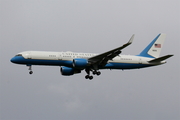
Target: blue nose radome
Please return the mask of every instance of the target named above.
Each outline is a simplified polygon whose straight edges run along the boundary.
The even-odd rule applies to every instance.
[[[10,60],[12,63],[22,64],[24,59],[22,56],[16,56],[14,57]]]
[[[16,57],[13,57],[10,61],[13,63],[17,63],[18,61]]]

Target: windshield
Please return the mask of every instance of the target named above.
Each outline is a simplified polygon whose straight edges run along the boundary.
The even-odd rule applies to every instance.
[[[18,54],[15,56],[22,56],[22,54]]]

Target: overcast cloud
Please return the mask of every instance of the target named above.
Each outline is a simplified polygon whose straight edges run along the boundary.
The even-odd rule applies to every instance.
[[[3,120],[114,120],[180,120],[180,63],[179,45],[180,37],[180,0],[1,0],[0,3],[0,93],[0,119]],[[122,54],[130,54],[135,55],[140,53],[159,33],[166,33],[167,37],[161,55],[174,54],[174,56],[168,60],[167,64],[155,67],[136,70],[129,70],[125,71],[117,70],[102,70],[102,75],[95,78],[91,81],[85,79],[85,71],[80,74],[68,77],[62,76],[59,71],[59,67],[37,66],[33,66],[34,75],[28,75],[28,68],[23,65],[11,64],[10,59],[19,52],[30,50],[53,51],[69,51],[80,52],[101,53],[120,46],[128,41],[132,34],[136,35],[133,44],[124,49]]]

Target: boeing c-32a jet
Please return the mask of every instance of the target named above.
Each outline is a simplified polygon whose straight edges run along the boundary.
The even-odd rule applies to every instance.
[[[57,52],[35,51],[27,51],[19,53],[14,57],[11,60],[12,63],[27,65],[29,68],[29,74],[33,73],[32,69],[32,65],[43,65],[56,66],[60,66],[60,71],[62,75],[68,76],[76,74],[81,73],[81,71],[85,70],[87,74],[85,77],[87,79],[93,79],[93,77],[90,73],[94,75],[99,75],[101,74],[100,69],[131,69],[142,68],[160,65],[166,63],[165,59],[166,59],[173,56],[174,55],[168,55],[161,57],[159,57],[166,35],[164,34],[159,34],[140,54],[136,55],[121,55],[121,51],[132,43],[134,36],[134,34],[127,43],[119,47],[109,51],[99,54],[86,53],[64,52]]]

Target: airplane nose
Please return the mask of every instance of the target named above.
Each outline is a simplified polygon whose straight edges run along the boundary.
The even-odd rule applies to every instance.
[[[19,64],[23,63],[24,59],[22,56],[17,56],[13,57],[10,61],[13,63],[15,63]]]
[[[12,57],[10,61],[13,63],[17,63],[17,61],[16,57],[13,57],[13,59]]]

